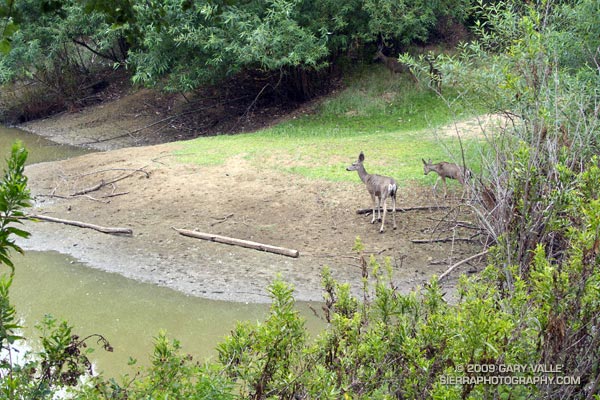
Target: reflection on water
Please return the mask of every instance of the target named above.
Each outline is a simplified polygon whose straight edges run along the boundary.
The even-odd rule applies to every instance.
[[[29,152],[28,160],[28,164],[46,161],[51,161],[63,159],[88,153],[91,151],[78,147],[65,145],[61,145],[34,134],[28,133],[17,129],[0,126],[0,165],[3,170],[5,166],[5,161],[8,156],[13,143],[17,140],[21,140]]]
[[[114,353],[107,353],[94,343],[90,343],[96,350],[91,357],[98,371],[103,371],[109,376],[116,376],[131,371],[127,365],[129,357],[137,358],[139,364],[147,365],[152,351],[153,339],[161,329],[166,330],[169,337],[179,339],[185,352],[193,355],[196,360],[216,356],[215,346],[232,330],[237,320],[263,321],[268,311],[268,305],[235,303],[209,300],[186,296],[173,290],[130,280],[119,275],[92,269],[67,256],[52,252],[31,252],[14,256],[16,274],[11,293],[18,315],[24,319],[25,337],[32,338],[40,336],[33,327],[48,313],[60,320],[64,319],[74,326],[74,332],[83,337],[97,332],[106,337],[114,348]],[[300,303],[297,307],[306,318],[309,332],[317,332],[325,325],[309,311],[308,304]]]

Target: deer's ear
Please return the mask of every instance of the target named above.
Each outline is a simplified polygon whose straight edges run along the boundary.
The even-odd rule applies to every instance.
[[[363,162],[365,158],[364,155],[364,154],[362,151],[359,155],[358,161],[359,160],[361,162]]]
[[[422,160],[423,164],[426,165],[427,165],[426,161],[423,159]]]

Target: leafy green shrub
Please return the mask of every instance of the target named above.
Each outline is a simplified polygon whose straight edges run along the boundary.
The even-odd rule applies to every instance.
[[[30,195],[27,186],[27,178],[24,174],[25,162],[28,154],[18,141],[12,147],[10,156],[7,160],[7,167],[3,175],[3,179],[0,183],[0,265],[4,264],[11,268],[11,277],[14,273],[14,267],[9,255],[10,250],[22,253],[22,249],[17,245],[11,237],[13,235],[19,236],[25,238],[29,236],[28,232],[18,229],[15,225],[23,224],[19,219],[24,216],[23,209],[30,207]]]
[[[219,360],[224,370],[238,385],[241,396],[254,399],[269,398],[291,398],[301,389],[301,383],[298,379],[304,368],[308,368],[301,352],[306,344],[307,335],[304,325],[304,321],[294,307],[293,288],[278,279],[269,288],[272,300],[270,313],[265,322],[254,327],[247,323],[239,323],[230,336],[223,343],[218,346]]]
[[[230,381],[213,365],[200,365],[194,361],[190,355],[182,354],[180,345],[177,340],[169,341],[165,332],[160,332],[155,339],[151,366],[146,369],[140,369],[132,380],[127,376],[123,377],[123,383],[119,383],[115,380],[105,381],[99,376],[92,378],[93,385],[86,385],[76,391],[78,399],[167,399],[171,398],[197,400],[229,400],[234,398]]]
[[[115,62],[122,62],[125,55],[120,45],[124,33],[122,25],[111,25],[106,15],[86,8],[82,2],[69,0],[45,2],[25,0],[10,3],[10,10],[6,15],[0,14],[4,23],[13,23],[17,28],[11,31],[9,44],[0,55],[0,85],[17,84],[16,99],[2,100],[2,112],[7,122],[20,122],[45,116],[68,109],[74,109],[95,102],[94,94],[105,85],[104,78]]]

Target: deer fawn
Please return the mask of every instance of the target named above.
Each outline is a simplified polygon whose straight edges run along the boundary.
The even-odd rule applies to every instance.
[[[408,66],[400,62],[397,58],[385,56],[382,51],[382,47],[380,45],[376,54],[373,59],[374,62],[378,60],[382,61],[391,74],[400,73],[408,73],[413,81],[418,81]]]
[[[456,164],[443,161],[436,164],[432,164],[431,159],[427,162],[423,159],[422,160],[424,167],[424,174],[426,175],[432,171],[437,173],[438,177],[434,186],[434,192],[440,179],[443,181],[444,187],[444,197],[447,197],[447,191],[446,178],[455,179],[464,187],[471,175],[471,171],[468,169],[460,166]]]
[[[378,220],[382,221],[380,229],[380,233],[384,232],[384,227],[387,210],[387,198],[391,196],[393,211],[393,229],[397,228],[395,219],[396,209],[396,199],[397,185],[394,179],[390,177],[372,174],[368,174],[363,166],[363,162],[365,158],[363,152],[361,152],[356,162],[346,168],[347,171],[357,171],[360,178],[365,184],[373,202],[373,215],[371,223],[375,223],[375,211],[377,206],[378,216]],[[383,218],[381,218],[381,208],[383,205]]]

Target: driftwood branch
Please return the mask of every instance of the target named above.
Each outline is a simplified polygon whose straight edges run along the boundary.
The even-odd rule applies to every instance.
[[[455,242],[460,241],[467,242],[471,242],[474,240],[471,238],[463,238],[459,237],[457,238],[450,238],[428,239],[414,239],[410,242],[420,244],[425,243],[431,243],[450,242]]]
[[[480,257],[485,256],[488,252],[488,250],[486,250],[482,252],[469,257],[458,262],[449,267],[447,270],[438,277],[438,281],[440,281],[444,278],[453,270],[459,266],[463,264],[473,260]]]
[[[82,222],[78,221],[68,220],[51,217],[43,215],[31,214],[26,216],[27,219],[36,220],[34,219],[45,221],[65,224],[79,227],[92,229],[103,233],[112,234],[125,234],[130,235],[134,232],[129,228],[113,227],[105,227],[97,225]]]
[[[111,171],[133,171],[133,173],[138,172],[142,173],[146,175],[146,178],[150,178],[150,173],[144,170],[145,166],[141,168],[111,168],[99,170],[94,171],[79,175],[78,177],[83,177],[91,175],[98,174]],[[127,175],[130,176],[132,175]]]
[[[87,194],[84,194],[80,196],[82,196],[91,200],[94,201],[106,204],[110,203],[110,200],[104,200],[98,199],[94,197]]]
[[[407,207],[401,208],[395,207],[397,212],[420,211],[433,211],[442,210],[450,208],[449,206],[419,206],[415,207]],[[356,211],[357,214],[369,214],[374,210],[371,208],[363,208]],[[395,210],[392,208],[388,208],[387,211],[392,212]]]
[[[222,223],[226,221],[235,214],[232,213],[225,216],[226,217],[218,218],[213,218],[218,220],[214,222],[209,225],[213,226],[217,224]]]
[[[179,229],[174,227],[172,228],[181,235],[206,240],[221,243],[239,246],[286,256],[295,258],[299,257],[299,251],[291,249],[274,246],[230,237],[207,233],[183,229]]]
[[[82,195],[98,190],[107,184],[105,182],[104,180],[101,180],[99,183],[91,187],[87,188],[75,192],[70,196],[78,196]]]
[[[117,193],[113,193],[106,195],[100,197],[104,198],[107,198],[120,196],[129,194],[129,192],[119,192]]]
[[[78,191],[71,194],[72,197],[84,195],[94,191],[96,191],[106,186],[111,185],[119,181],[123,180],[132,176],[137,172],[144,173],[148,179],[150,177],[149,173],[142,168],[140,169],[113,169],[116,170],[129,170],[134,172],[120,176],[109,181],[102,180],[97,184],[91,187],[84,189]],[[104,172],[103,170],[98,172]],[[98,173],[97,171],[93,173]]]

